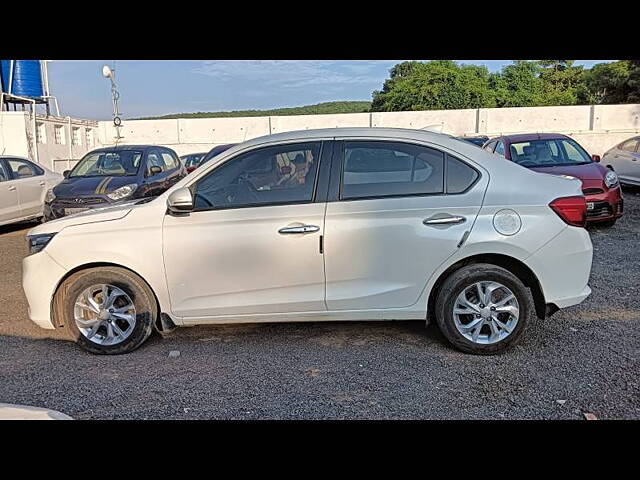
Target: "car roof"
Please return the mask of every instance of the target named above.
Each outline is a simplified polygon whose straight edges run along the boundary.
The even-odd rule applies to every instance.
[[[526,141],[539,140],[565,139],[570,137],[565,135],[557,133],[524,133],[520,134],[503,135],[498,137],[491,138],[491,140],[503,139],[507,140],[511,143],[522,142]]]
[[[151,148],[162,148],[172,150],[171,148],[161,145],[147,145],[131,144],[133,145],[125,144],[119,144],[121,145],[107,146],[91,150],[91,152],[111,151],[126,150],[147,150]]]
[[[273,134],[255,138],[237,145],[247,146],[258,145],[263,143],[267,143],[294,140],[316,139],[329,138],[352,137],[387,138],[410,139],[429,141],[444,145],[450,142],[460,142],[455,136],[431,131],[403,128],[371,127],[340,127],[336,128],[311,129],[292,131]]]

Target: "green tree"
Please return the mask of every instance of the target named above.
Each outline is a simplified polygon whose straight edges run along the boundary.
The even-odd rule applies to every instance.
[[[515,107],[536,106],[542,104],[543,85],[539,76],[541,68],[538,62],[532,61],[525,61],[517,60],[513,64],[505,66],[499,73],[491,73],[490,82],[490,86],[494,93],[496,100],[496,106],[501,107]]]
[[[373,91],[372,111],[387,111],[476,108],[496,106],[495,97],[489,86],[489,73],[486,67],[471,65],[460,65],[455,62],[447,60],[438,60],[427,62],[404,62],[397,65],[390,70],[390,78],[386,80],[381,91]]]
[[[579,93],[584,90],[584,70],[582,66],[573,66],[574,60],[541,60],[539,63],[541,68],[539,77],[542,82],[542,95],[540,99],[541,105],[573,105],[578,103]]]
[[[626,102],[630,92],[629,82],[630,70],[630,64],[626,61],[619,61],[610,63],[600,63],[595,65],[584,73],[584,80],[585,88],[583,94],[583,101],[587,104],[609,104],[622,103]]]
[[[628,95],[626,101],[630,103],[640,103],[640,60],[631,60],[633,61],[628,61],[629,67],[628,88],[629,86]]]

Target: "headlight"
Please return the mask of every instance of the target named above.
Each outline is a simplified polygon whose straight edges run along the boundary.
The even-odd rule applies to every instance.
[[[605,176],[604,182],[607,187],[610,188],[618,184],[619,180],[617,174],[613,171],[609,171]]]
[[[137,184],[129,184],[115,190],[107,195],[110,199],[115,200],[120,200],[128,197],[134,193],[137,188]]]
[[[29,254],[33,254],[43,250],[50,241],[55,235],[55,233],[50,234],[43,234],[28,236],[27,239]]]
[[[49,189],[46,193],[45,198],[45,202],[47,203],[51,203],[56,197],[53,191],[53,189]]]

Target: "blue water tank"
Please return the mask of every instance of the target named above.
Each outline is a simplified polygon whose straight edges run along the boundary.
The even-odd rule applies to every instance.
[[[41,69],[39,60],[0,60],[0,67],[2,86],[2,92],[9,93],[15,95],[32,98],[38,98],[44,95]],[[13,73],[10,72],[13,63]]]

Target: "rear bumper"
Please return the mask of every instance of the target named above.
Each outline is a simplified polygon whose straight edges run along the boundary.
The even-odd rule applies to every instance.
[[[590,223],[613,220],[621,217],[623,213],[623,200],[620,185],[601,194],[589,195],[585,195],[585,199],[588,204],[593,203],[593,210],[587,210],[587,222]]]
[[[525,260],[525,262],[537,276],[547,304],[553,304],[560,308],[565,308],[580,303],[589,296],[591,290],[588,285],[591,269],[593,248],[588,232],[583,228],[568,226],[558,235]]]

